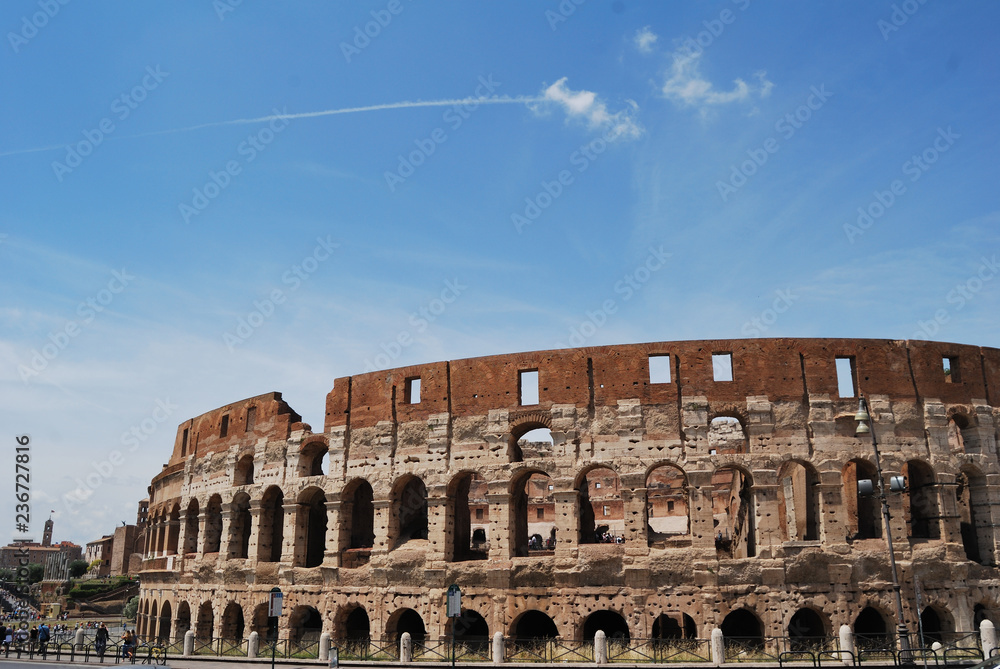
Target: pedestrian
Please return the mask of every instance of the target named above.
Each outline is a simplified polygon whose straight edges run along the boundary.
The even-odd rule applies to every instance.
[[[100,661],[103,662],[103,660],[110,634],[105,624],[102,621],[96,633],[94,646]]]
[[[46,652],[46,648],[50,638],[50,630],[48,625],[43,621],[38,627],[37,638],[39,646],[39,651],[44,655]]]

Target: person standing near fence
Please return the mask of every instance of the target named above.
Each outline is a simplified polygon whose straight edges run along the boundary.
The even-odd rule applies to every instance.
[[[104,623],[102,622],[97,630],[94,644],[95,650],[100,660],[102,663],[106,649],[107,644],[110,635],[108,630]]]
[[[50,639],[50,630],[48,625],[43,621],[38,628],[38,636],[39,652],[45,655],[47,645]]]

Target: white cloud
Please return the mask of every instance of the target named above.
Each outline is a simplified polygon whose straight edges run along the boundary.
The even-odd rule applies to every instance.
[[[637,31],[633,39],[633,43],[638,51],[645,54],[649,54],[653,52],[653,47],[658,40],[658,36],[652,32],[650,26],[645,26]]]
[[[584,90],[574,91],[567,87],[567,78],[563,77],[544,90],[542,96],[543,103],[531,107],[537,113],[545,113],[547,104],[559,105],[567,115],[567,119],[582,121],[592,130],[601,130],[614,138],[636,139],[643,134],[643,127],[632,117],[639,107],[633,100],[626,100],[630,108],[614,113],[609,112],[606,103],[599,98],[596,93]]]
[[[702,77],[699,67],[701,54],[681,49],[674,53],[669,75],[661,90],[662,94],[669,99],[691,106],[705,106],[720,105],[749,100],[755,96],[762,98],[768,96],[774,85],[771,81],[767,80],[765,71],[759,71],[754,74],[757,84],[749,84],[742,79],[735,79],[733,88],[728,91],[715,90],[713,84]]]

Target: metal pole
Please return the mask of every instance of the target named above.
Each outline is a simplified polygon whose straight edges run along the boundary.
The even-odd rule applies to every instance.
[[[272,635],[272,656],[271,669],[274,669],[275,665],[275,657],[277,641],[277,627],[278,619],[274,618],[273,630]]]
[[[905,623],[901,594],[901,588],[898,577],[890,524],[890,513],[884,486],[884,480],[873,420],[869,411],[867,401],[862,394],[861,401],[862,405],[870,417],[871,437],[878,480],[878,488],[891,568],[892,585],[894,592],[895,605],[897,613],[897,631],[900,654],[900,661],[905,664],[912,664],[912,655],[910,649],[907,627]]]
[[[451,661],[452,669],[454,669],[456,660],[455,643],[455,630],[457,619],[453,617],[452,621],[451,640]]]

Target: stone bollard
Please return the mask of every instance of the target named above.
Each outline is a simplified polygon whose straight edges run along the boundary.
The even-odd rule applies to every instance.
[[[191,656],[194,652],[194,646],[195,634],[193,630],[188,630],[184,636],[182,656]]]
[[[595,632],[594,643],[594,658],[595,664],[606,664],[608,661],[608,652],[606,634],[602,629]]]
[[[710,645],[712,661],[713,665],[718,666],[722,665],[725,661],[725,647],[723,634],[720,628],[716,628],[711,631]]]
[[[492,642],[492,659],[494,664],[500,664],[504,662],[504,641],[503,634],[498,631],[493,635]]]
[[[76,647],[76,650],[80,651],[84,650],[85,642],[85,630],[82,628],[77,628],[75,635],[74,643]]]
[[[318,659],[322,661],[328,661],[330,652],[331,642],[331,637],[329,633],[322,633],[319,640],[319,652]]]
[[[994,651],[997,647],[997,634],[994,624],[989,620],[983,620],[980,624],[980,630],[982,649],[984,658],[989,659]]]
[[[253,630],[248,637],[248,653],[247,655],[248,659],[253,659],[257,657],[259,649],[259,633]]]
[[[400,652],[399,650],[400,663],[412,663],[412,641],[410,633],[404,632],[400,637]]]
[[[936,657],[943,647],[943,645],[939,642],[934,641],[931,646],[931,649],[934,653]]]
[[[840,658],[844,665],[851,665],[855,663],[855,656],[854,635],[852,630],[849,625],[843,624],[839,629],[840,651],[847,651],[841,654]]]

